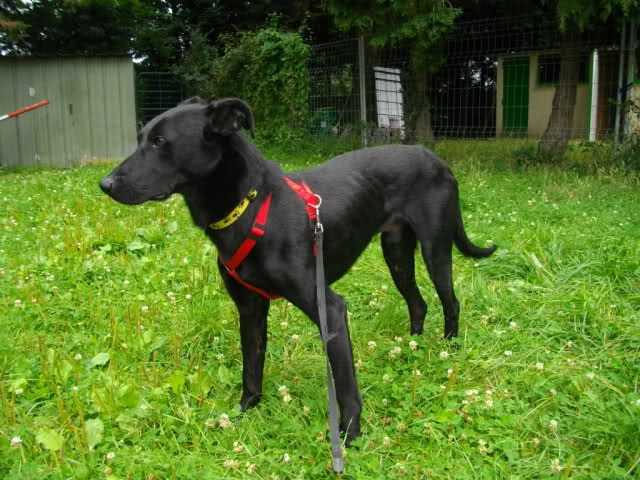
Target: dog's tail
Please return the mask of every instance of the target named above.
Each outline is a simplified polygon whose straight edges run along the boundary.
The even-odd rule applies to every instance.
[[[456,199],[457,207],[457,222],[454,237],[454,241],[456,246],[461,253],[466,256],[476,258],[482,258],[491,256],[497,248],[497,244],[487,248],[479,247],[473,244],[468,237],[464,228],[459,199]]]

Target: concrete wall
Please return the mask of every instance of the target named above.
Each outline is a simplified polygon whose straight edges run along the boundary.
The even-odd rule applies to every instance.
[[[46,99],[51,104],[37,110],[0,122],[0,166],[19,166],[70,167],[101,160],[123,158],[136,148],[134,75],[132,60],[126,57],[92,58],[58,58],[0,57],[0,114],[4,114]]]
[[[556,87],[552,85],[538,85],[537,79],[538,61],[540,55],[554,53],[555,52],[529,52],[525,54],[518,54],[511,57],[507,56],[498,57],[497,80],[497,87],[496,136],[500,137],[503,133],[503,106],[502,108],[504,79],[503,70],[503,62],[505,58],[522,57],[526,56],[530,57],[529,72],[529,98],[528,121],[528,137],[535,138],[541,138],[546,128],[551,114],[553,98],[555,93]],[[576,96],[576,104],[573,117],[572,138],[587,137],[589,121],[588,117],[589,101],[589,84],[578,84]]]

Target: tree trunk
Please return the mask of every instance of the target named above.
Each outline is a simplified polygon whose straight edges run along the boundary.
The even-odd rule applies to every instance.
[[[578,34],[576,30],[566,31],[563,37],[561,46],[559,72],[559,83],[555,91],[552,106],[552,110],[547,127],[539,143],[539,152],[546,155],[555,156],[562,154],[566,149],[573,125],[573,121],[576,99],[579,68]]]
[[[431,107],[429,96],[430,75],[426,68],[417,66],[412,62],[409,85],[409,91],[404,103],[406,113],[407,111],[405,127],[406,132],[405,139],[405,143],[415,143],[418,141],[433,142],[434,140],[430,107]]]

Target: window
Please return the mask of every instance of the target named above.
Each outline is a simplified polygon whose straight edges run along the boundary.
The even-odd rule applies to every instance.
[[[556,85],[559,83],[560,75],[560,54],[549,54],[547,55],[540,55],[538,59],[537,85]],[[589,55],[581,55],[579,60],[578,71],[578,83],[587,83],[589,74],[588,63]]]

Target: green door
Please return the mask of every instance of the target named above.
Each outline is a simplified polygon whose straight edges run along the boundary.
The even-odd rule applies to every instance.
[[[512,136],[526,136],[528,129],[529,85],[529,57],[518,57],[514,58],[505,59],[503,63],[503,76],[504,80],[503,97],[503,131],[505,135]]]

